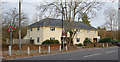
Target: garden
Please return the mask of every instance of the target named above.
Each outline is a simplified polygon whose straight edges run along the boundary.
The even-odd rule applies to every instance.
[[[75,45],[81,47],[85,48],[89,48],[102,47],[106,47],[117,46],[117,42],[118,44],[120,41],[120,40],[114,40],[110,37],[103,37],[105,38],[101,38],[98,42],[92,42],[90,38],[87,38],[85,39],[83,44],[81,43]]]

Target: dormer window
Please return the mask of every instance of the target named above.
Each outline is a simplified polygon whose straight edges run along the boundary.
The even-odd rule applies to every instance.
[[[38,27],[37,30],[38,32],[40,29],[40,27]]]
[[[96,31],[93,32],[96,33]]]
[[[31,26],[30,31],[32,31],[32,27]]]
[[[55,27],[50,27],[50,31],[55,31]]]
[[[87,33],[90,33],[89,29],[88,31],[87,29]]]
[[[80,32],[80,28],[79,30],[76,32]]]
[[[55,40],[55,38],[53,37],[51,37],[50,40]]]

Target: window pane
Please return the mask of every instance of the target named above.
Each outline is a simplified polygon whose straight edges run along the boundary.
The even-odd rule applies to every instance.
[[[55,31],[55,27],[50,27],[50,31]]]
[[[32,31],[32,28],[30,28],[30,31]]]
[[[38,32],[40,28],[38,26],[37,30]]]
[[[30,37],[30,40],[32,40],[32,37]]]
[[[77,31],[80,32],[80,29]]]
[[[95,33],[97,32],[95,31],[94,31]]]
[[[37,42],[39,42],[40,38],[39,40],[39,36],[37,39]]]
[[[50,38],[50,40],[55,40],[55,38]]]
[[[91,32],[89,31],[88,29],[87,33]]]
[[[79,42],[80,42],[80,38],[77,38],[76,41]]]

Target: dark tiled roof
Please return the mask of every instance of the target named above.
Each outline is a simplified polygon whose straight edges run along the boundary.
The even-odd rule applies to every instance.
[[[44,26],[51,26],[62,27],[62,20],[61,19],[57,19],[48,18],[44,19],[35,23],[34,23],[30,25],[29,26],[29,27],[33,27]],[[86,29],[97,30],[97,29],[93,27],[80,22],[77,22],[73,21],[75,22],[70,22],[64,21],[65,24],[66,22],[68,27],[70,25],[80,29]]]

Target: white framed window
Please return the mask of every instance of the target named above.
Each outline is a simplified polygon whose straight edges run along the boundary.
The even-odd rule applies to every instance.
[[[40,42],[40,38],[38,36],[37,38],[37,42],[39,43]]]
[[[87,33],[90,33],[90,30],[87,30]]]
[[[76,38],[76,42],[80,42],[80,38]]]
[[[37,31],[41,30],[40,29],[40,27],[37,27]]]
[[[80,32],[80,28],[79,30],[76,32]]]
[[[31,26],[30,31],[32,31],[32,27]]]
[[[55,38],[53,37],[51,37],[50,40],[55,40]]]
[[[32,37],[30,37],[30,40],[32,40]]]
[[[96,33],[96,31],[93,32]]]
[[[50,27],[50,31],[55,31],[55,27]]]

